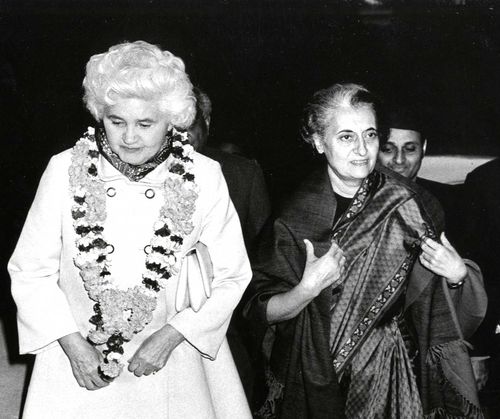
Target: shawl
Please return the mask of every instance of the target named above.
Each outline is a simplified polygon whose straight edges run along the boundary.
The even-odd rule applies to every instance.
[[[375,256],[384,256],[392,269],[391,280],[386,281],[387,275],[378,275],[383,278],[372,297],[372,301],[388,296],[381,287],[390,285],[397,273],[401,274],[401,283],[406,285],[405,309],[419,347],[419,386],[424,414],[428,417],[481,417],[475,386],[467,350],[445,282],[415,263],[416,253],[408,250],[418,245],[420,235],[428,229],[438,234],[443,228],[443,213],[436,200],[416,185],[391,174],[383,168],[377,168],[365,189],[361,188],[347,212],[353,215],[343,216],[335,227],[336,237],[348,258],[346,272],[357,275],[362,267],[372,269],[373,261],[366,256],[381,240],[350,240],[351,235],[371,237],[391,231],[391,225],[400,225],[410,239],[400,248],[392,248]],[[343,417],[344,405],[343,393],[338,383],[343,366],[362,344],[363,335],[343,357],[341,353],[360,324],[342,325],[347,327],[345,334],[332,328],[342,324],[334,310],[343,298],[343,290],[326,288],[296,318],[276,324],[276,335],[267,376],[270,393],[260,413],[262,417],[303,418],[322,419]],[[267,302],[273,295],[287,291],[296,285],[301,279],[305,264],[305,249],[303,239],[308,238],[314,245],[316,256],[322,256],[330,247],[336,203],[326,170],[323,168],[312,175],[298,190],[276,220],[266,230],[254,263],[254,277],[247,292],[248,300],[244,313],[255,325],[258,338],[263,336],[268,326],[266,319]],[[407,225],[406,214],[397,208],[410,208],[412,214],[421,225]],[[394,285],[394,301],[404,290],[399,283]],[[383,311],[373,316],[375,325]],[[383,304],[384,310],[392,304]]]

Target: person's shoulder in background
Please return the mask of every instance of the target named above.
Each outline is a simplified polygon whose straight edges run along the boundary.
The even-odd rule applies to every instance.
[[[440,199],[440,194],[445,193],[449,193],[457,189],[456,187],[460,185],[452,185],[431,180],[423,178],[417,177],[415,181],[419,185],[424,188],[435,196],[436,198]]]
[[[242,156],[230,153],[211,147],[204,147],[202,154],[218,162],[222,168],[222,172],[226,181],[231,199],[239,216],[246,244],[248,249],[252,247],[255,239],[260,232],[271,211],[269,197],[266,184],[262,170],[259,164],[256,160],[246,158]]]
[[[216,161],[221,165],[223,172],[232,173],[234,172],[251,173],[257,170],[261,171],[260,166],[256,160],[246,158],[238,154],[231,153],[212,147],[204,147],[200,153]]]
[[[439,202],[444,212],[445,220],[445,229],[447,237],[453,242],[460,239],[460,220],[462,216],[460,203],[462,195],[462,191],[463,185],[459,184],[453,185],[439,182],[423,178],[417,177],[416,183],[436,198]]]
[[[467,184],[471,182],[482,180],[481,181],[493,182],[497,183],[500,182],[500,158],[496,158],[476,168],[467,175],[465,182]]]

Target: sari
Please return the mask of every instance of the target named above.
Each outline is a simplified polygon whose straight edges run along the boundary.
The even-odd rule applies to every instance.
[[[257,338],[262,337],[268,328],[266,317],[267,303],[272,296],[289,290],[300,282],[305,264],[305,237],[313,243],[317,257],[324,255],[335,239],[344,252],[346,260],[342,286],[334,289],[327,287],[294,319],[278,323],[267,375],[269,394],[258,414],[264,418],[310,418],[315,419],[338,418],[403,417],[407,418],[434,417],[481,417],[467,346],[462,330],[473,331],[481,321],[481,310],[466,316],[457,313],[444,279],[436,277],[420,265],[417,258],[421,239],[426,236],[435,236],[442,231],[444,222],[438,202],[415,185],[378,167],[363,183],[347,210],[334,225],[336,202],[326,169],[316,172],[303,184],[267,230],[254,263],[254,277],[247,292],[246,316],[254,322]],[[471,263],[468,274],[479,276],[478,269]]]

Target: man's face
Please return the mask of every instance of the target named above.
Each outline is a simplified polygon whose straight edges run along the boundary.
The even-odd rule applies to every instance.
[[[208,129],[207,124],[204,118],[202,117],[201,112],[197,112],[197,116],[188,130],[188,137],[190,143],[196,151],[201,151],[205,146],[207,142],[208,134]]]
[[[388,141],[379,148],[378,159],[380,164],[410,179],[415,180],[425,153],[425,142],[421,137],[420,133],[412,130],[396,129],[391,128]]]

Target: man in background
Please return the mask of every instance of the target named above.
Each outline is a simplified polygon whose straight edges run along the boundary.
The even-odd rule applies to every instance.
[[[467,175],[464,185],[464,215],[463,219],[464,241],[467,246],[465,254],[479,264],[483,273],[486,291],[489,301],[485,318],[472,339],[475,354],[488,358],[481,371],[486,385],[480,395],[482,403],[487,407],[491,418],[500,418],[500,193],[500,158],[497,158],[477,168]]]
[[[401,108],[396,111],[391,112],[388,116],[387,124],[388,128],[387,139],[381,143],[378,158],[379,163],[399,174],[415,182],[436,197],[443,207],[445,215],[447,236],[453,241],[458,239],[457,223],[460,213],[456,210],[460,191],[460,185],[450,185],[418,177],[419,172],[427,147],[427,137],[424,126],[417,113],[408,108]]]
[[[257,161],[248,159],[238,154],[230,153],[207,145],[211,118],[212,106],[210,99],[206,93],[195,87],[194,91],[197,99],[197,112],[195,120],[189,129],[190,142],[197,151],[216,161],[221,165],[222,171],[228,186],[230,196],[239,216],[247,251],[251,254],[256,239],[270,214],[270,202],[263,173]]]
[[[212,111],[212,104],[207,94],[195,87],[194,91],[197,101],[197,110],[196,117],[188,131],[190,142],[196,150],[219,163],[228,186],[229,194],[239,217],[247,251],[251,257],[257,238],[271,211],[270,202],[262,170],[257,162],[207,145]],[[254,348],[249,328],[242,316],[240,304],[234,311],[227,334],[228,341],[249,402],[252,408],[253,402],[260,397],[259,388],[264,386],[258,384],[263,380],[261,368],[261,352],[259,348]]]

